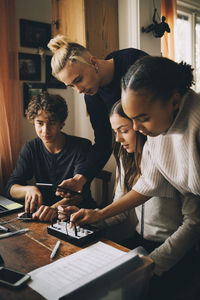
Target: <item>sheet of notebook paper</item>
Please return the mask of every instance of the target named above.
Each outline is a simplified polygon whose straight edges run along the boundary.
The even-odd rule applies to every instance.
[[[119,261],[119,257],[123,258],[126,253],[102,242],[97,242],[95,244],[66,257],[60,259],[43,267],[37,269],[29,273],[32,280],[29,284],[29,286],[40,294],[47,299],[52,300],[58,299],[62,296],[82,286],[88,282],[99,276],[105,272],[117,265]]]

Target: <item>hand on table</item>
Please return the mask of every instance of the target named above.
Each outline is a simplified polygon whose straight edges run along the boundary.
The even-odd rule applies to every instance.
[[[32,213],[36,211],[42,204],[42,195],[38,188],[35,186],[27,186],[27,191],[25,197],[25,210],[26,212],[30,212]]]
[[[56,208],[43,205],[41,205],[39,209],[34,213],[33,212],[32,218],[35,220],[44,221],[48,222],[46,221],[51,221],[52,219],[56,219],[57,217],[57,210]]]
[[[80,209],[79,208],[75,206],[61,205],[59,206],[58,207],[58,219],[63,220],[61,221],[68,220],[71,214],[76,212]]]

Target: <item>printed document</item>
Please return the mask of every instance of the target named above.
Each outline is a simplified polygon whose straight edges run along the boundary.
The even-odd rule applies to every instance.
[[[43,267],[37,269],[29,273],[32,280],[28,285],[40,294],[45,298],[51,300],[59,299],[61,297],[79,288],[94,279],[104,274],[110,270],[114,268],[128,259],[130,254],[115,248],[102,242],[98,242],[90,246],[66,257],[60,259]]]

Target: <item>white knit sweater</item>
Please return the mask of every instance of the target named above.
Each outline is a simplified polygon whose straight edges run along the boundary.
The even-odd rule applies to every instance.
[[[148,137],[143,150],[142,165],[142,175],[133,188],[135,191],[148,196],[165,196],[172,197],[174,192],[173,188],[170,188],[170,184],[178,190],[182,194],[191,197],[198,197],[200,201],[200,95],[191,90],[189,90],[187,94],[183,97],[180,109],[172,125],[167,132],[156,137]]]

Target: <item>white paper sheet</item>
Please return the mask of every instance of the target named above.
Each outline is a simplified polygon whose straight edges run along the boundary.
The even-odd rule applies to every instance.
[[[105,272],[105,266],[107,269],[109,265],[114,261],[126,253],[102,242],[97,242],[97,243],[73,254],[58,260],[43,267],[37,269],[29,273],[32,280],[29,284],[30,287],[35,290],[40,294],[47,299],[52,300],[58,299],[60,297],[83,285],[100,274]]]

